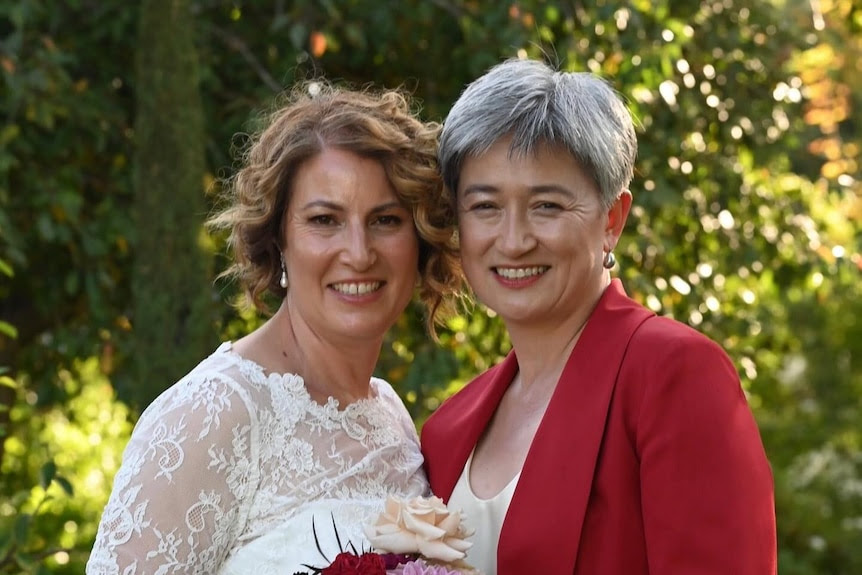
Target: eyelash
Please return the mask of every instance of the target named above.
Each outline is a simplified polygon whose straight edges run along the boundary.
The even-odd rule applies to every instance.
[[[377,217],[372,223],[377,224],[387,227],[395,227],[401,225],[403,222],[403,218],[397,215],[391,214],[385,214]],[[333,216],[325,214],[310,216],[309,222],[316,225],[328,226],[336,224],[336,220]]]
[[[495,206],[489,202],[478,202],[469,207],[469,211],[482,211],[490,209],[494,209]]]
[[[539,209],[552,210],[557,210],[561,209],[561,205],[551,202],[542,202],[537,205],[538,210]]]
[[[332,225],[335,221],[333,217],[329,215],[323,214],[325,215],[319,215],[313,216],[309,218],[309,222],[313,224],[322,225]]]
[[[392,226],[392,227],[397,226],[401,224],[403,220],[400,216],[392,214],[386,214],[379,216],[375,222],[387,227]]]
[[[497,208],[492,203],[486,202],[479,202],[472,205],[467,209],[470,211],[483,211]],[[549,210],[561,210],[562,208],[560,205],[552,202],[540,202],[534,206],[534,209]]]

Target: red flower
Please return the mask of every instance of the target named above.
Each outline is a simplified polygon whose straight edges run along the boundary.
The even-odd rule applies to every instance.
[[[375,553],[366,553],[358,556],[350,553],[342,553],[338,554],[332,564],[322,570],[320,575],[386,575],[386,569],[384,561],[382,557]]]

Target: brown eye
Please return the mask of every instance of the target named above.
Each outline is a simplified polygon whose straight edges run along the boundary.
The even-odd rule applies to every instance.
[[[376,219],[376,225],[381,225],[387,227],[395,227],[400,225],[403,221],[400,216],[389,214],[391,215],[382,215]]]
[[[538,204],[537,208],[542,210],[549,211],[557,211],[562,209],[561,205],[551,202],[543,202]]]
[[[325,226],[332,225],[335,223],[335,219],[331,215],[325,214],[310,217],[309,222],[313,224]]]
[[[493,209],[494,205],[488,202],[480,202],[470,206],[469,211],[481,211]]]

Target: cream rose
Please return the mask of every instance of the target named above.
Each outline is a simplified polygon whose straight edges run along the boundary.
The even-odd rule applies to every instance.
[[[374,524],[365,528],[365,532],[371,544],[379,551],[402,554],[417,553],[428,559],[450,562],[463,559],[472,543],[465,540],[474,533],[463,526],[461,512],[449,510],[439,497],[418,497],[408,500],[402,500],[389,495],[384,510]]]

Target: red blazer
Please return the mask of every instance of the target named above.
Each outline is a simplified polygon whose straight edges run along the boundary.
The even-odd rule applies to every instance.
[[[618,279],[604,293],[569,358],[528,453],[501,532],[498,550],[498,574],[667,575],[772,575],[778,572],[772,475],[757,428],[731,361],[718,345],[684,324],[655,315],[627,297]],[[422,447],[432,491],[447,502],[470,454],[518,369],[514,352],[500,364],[482,374],[439,407],[422,428]]]

